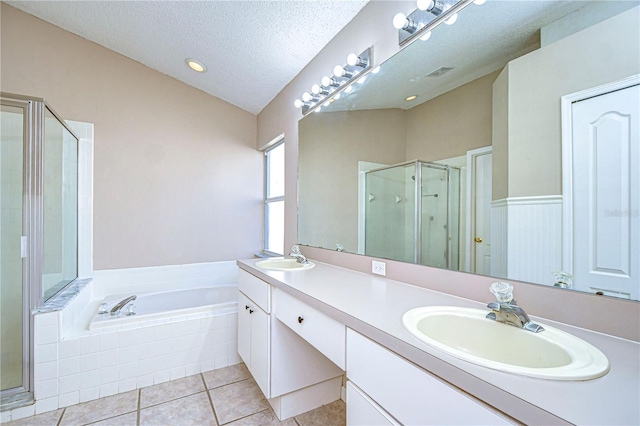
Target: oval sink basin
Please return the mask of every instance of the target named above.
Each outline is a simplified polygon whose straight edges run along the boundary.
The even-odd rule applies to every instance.
[[[413,309],[403,315],[404,326],[418,339],[453,356],[485,367],[516,374],[539,378],[559,380],[588,380],[606,375],[610,368],[608,360],[602,352],[590,344],[570,334],[543,324],[545,330],[539,333],[531,332],[485,318],[488,310],[442,306],[430,306]]]
[[[290,271],[307,270],[312,268],[316,265],[310,261],[306,264],[301,264],[295,259],[273,258],[275,259],[269,259],[256,262],[256,266],[269,270],[284,271]]]

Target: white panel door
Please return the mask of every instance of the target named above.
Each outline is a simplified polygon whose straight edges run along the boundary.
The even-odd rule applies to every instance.
[[[639,140],[640,102],[640,85],[627,88],[574,103],[572,107],[573,171],[573,260],[574,286],[580,290],[633,299],[640,299],[640,144]]]
[[[491,246],[490,235],[492,184],[492,155],[489,153],[484,155],[476,156],[475,161],[474,191],[475,197],[474,201],[475,233],[472,237],[475,250],[475,273],[485,275],[491,275],[490,264],[491,266]]]

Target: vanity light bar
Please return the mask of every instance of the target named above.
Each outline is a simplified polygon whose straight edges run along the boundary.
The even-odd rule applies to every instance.
[[[315,110],[319,110],[321,106],[331,101],[331,99],[337,99],[344,90],[347,94],[352,83],[363,78],[372,68],[373,58],[373,48],[371,46],[358,55],[352,53],[347,58],[347,63],[344,65],[337,65],[334,69],[334,75],[323,77],[320,84],[314,84],[310,92],[303,93],[301,99],[296,99],[294,105],[298,108],[302,108],[303,116]]]
[[[393,19],[393,24],[398,30],[399,46],[405,46],[424,36],[424,40],[428,39],[431,31],[442,23],[446,23],[452,25],[455,21],[459,12],[475,0],[444,0],[422,1],[418,0],[418,8],[407,16],[399,12]],[[476,4],[482,4],[483,2],[476,2]]]

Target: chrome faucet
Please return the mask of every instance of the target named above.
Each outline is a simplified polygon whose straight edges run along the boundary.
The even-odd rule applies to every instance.
[[[295,246],[292,246],[291,252],[289,256],[294,258],[298,261],[297,262],[302,264],[305,265],[309,263],[306,257],[302,254],[298,245],[293,245]]]
[[[122,309],[123,308],[129,303],[137,298],[137,295],[133,295],[126,298],[119,302],[111,309],[110,314],[110,315],[115,316],[119,315]]]
[[[487,307],[493,311],[486,315],[486,318],[536,333],[544,331],[543,327],[532,322],[527,314],[521,307],[517,305],[516,301],[512,298],[513,286],[507,283],[493,283],[490,287],[491,292],[496,296],[498,300],[487,305]]]

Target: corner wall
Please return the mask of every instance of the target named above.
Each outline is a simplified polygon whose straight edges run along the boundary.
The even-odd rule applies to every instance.
[[[250,257],[262,248],[262,154],[255,149],[257,121],[256,116],[105,48],[2,3],[1,8],[1,91],[45,98],[64,119],[95,123],[94,192],[94,268],[98,270],[206,262]]]

